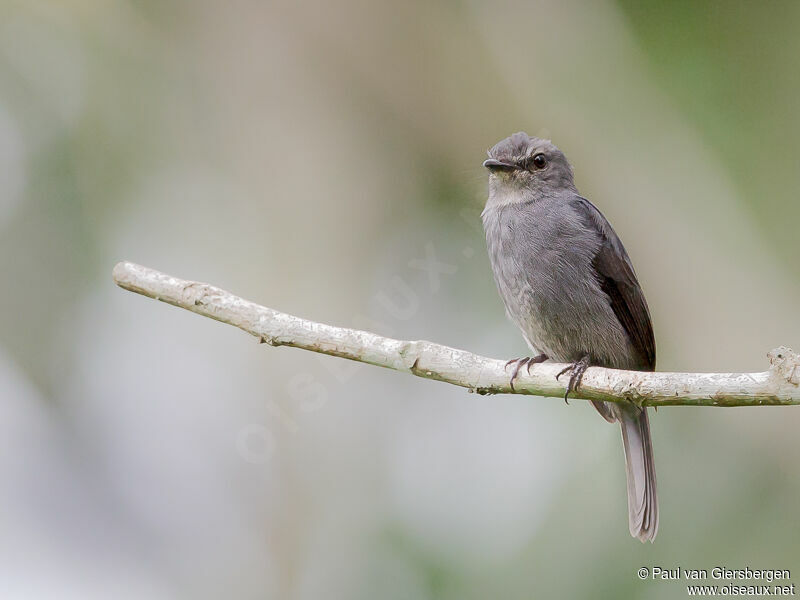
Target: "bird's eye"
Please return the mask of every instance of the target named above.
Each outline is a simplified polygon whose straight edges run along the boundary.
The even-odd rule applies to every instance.
[[[547,160],[544,154],[540,153],[534,156],[532,160],[533,166],[538,169],[543,169],[547,164]]]

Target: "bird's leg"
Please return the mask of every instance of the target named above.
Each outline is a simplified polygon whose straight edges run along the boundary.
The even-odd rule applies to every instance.
[[[528,374],[530,374],[530,369],[532,364],[538,364],[546,361],[549,357],[546,354],[542,353],[528,360],[527,369]]]
[[[540,363],[546,361],[549,357],[545,354],[540,354],[534,357],[526,357],[518,359],[513,359],[508,361],[505,366],[506,370],[512,363],[516,363],[510,382],[511,389],[514,390],[514,381],[517,377],[519,372],[523,365],[527,365],[526,369],[529,375],[531,365]]]
[[[577,391],[585,372],[590,365],[590,355],[585,355],[579,360],[573,363],[558,373],[556,377],[557,381],[563,373],[571,372],[570,378],[564,398],[566,403],[568,404],[568,396],[570,392]]]

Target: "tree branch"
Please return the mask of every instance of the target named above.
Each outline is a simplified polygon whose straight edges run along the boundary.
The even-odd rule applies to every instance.
[[[122,288],[174,305],[237,327],[273,346],[289,346],[354,360],[464,387],[480,394],[516,393],[556,397],[564,397],[566,378],[557,381],[555,376],[566,364],[544,363],[533,366],[529,375],[523,367],[512,391],[509,382],[510,374],[506,368],[506,361],[489,358],[426,341],[401,341],[366,332],[313,322],[252,303],[211,285],[179,279],[133,263],[121,262],[113,270],[114,281]],[[587,370],[576,398],[617,402],[632,401],[641,405],[740,406],[800,404],[800,355],[782,346],[768,354],[771,365],[768,371],[755,373],[681,373],[624,371],[593,367]]]

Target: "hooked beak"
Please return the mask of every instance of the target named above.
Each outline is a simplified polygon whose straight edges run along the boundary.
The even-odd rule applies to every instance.
[[[491,171],[511,171],[519,169],[517,166],[512,164],[504,162],[491,158],[484,161],[483,164],[484,167]]]

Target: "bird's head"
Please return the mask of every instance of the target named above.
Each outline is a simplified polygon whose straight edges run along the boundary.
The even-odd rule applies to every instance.
[[[490,196],[497,195],[502,196],[502,202],[524,201],[555,194],[563,190],[575,190],[572,169],[564,154],[550,141],[530,136],[523,132],[518,132],[499,142],[488,151],[488,159],[482,164],[490,171]]]

